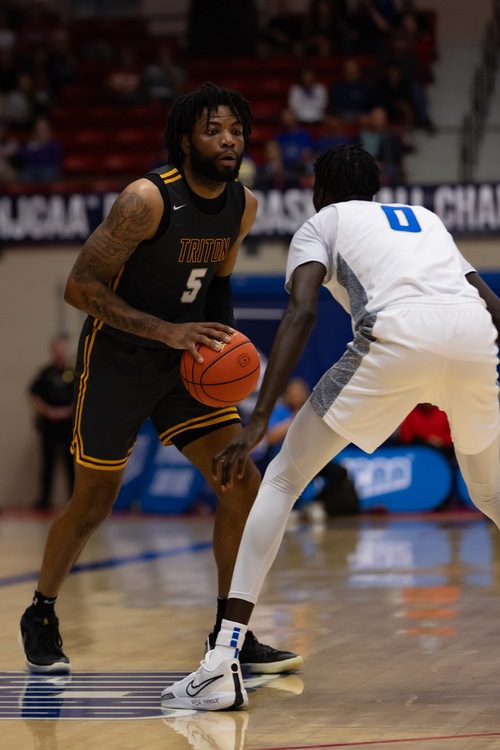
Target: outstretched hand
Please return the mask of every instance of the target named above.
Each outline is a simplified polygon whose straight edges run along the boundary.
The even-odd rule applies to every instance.
[[[212,469],[213,475],[216,480],[220,478],[221,487],[223,490],[232,487],[235,474],[240,480],[243,476],[247,459],[250,453],[257,444],[262,440],[266,433],[267,423],[263,420],[256,418],[252,418],[249,423],[224,449],[214,456],[212,463]]]

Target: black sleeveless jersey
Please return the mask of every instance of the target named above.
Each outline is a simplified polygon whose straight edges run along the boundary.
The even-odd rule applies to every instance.
[[[170,164],[154,170],[146,175],[160,190],[164,203],[164,213],[155,237],[138,245],[111,285],[114,291],[132,307],[173,323],[204,321],[207,290],[214,275],[224,260],[239,234],[245,203],[244,187],[237,181],[226,184],[224,204],[217,213],[207,213],[197,206],[181,172]],[[163,347],[163,343],[122,331],[96,320],[95,325],[118,338],[149,347]]]

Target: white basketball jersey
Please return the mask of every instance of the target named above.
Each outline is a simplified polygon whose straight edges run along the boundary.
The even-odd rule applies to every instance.
[[[392,305],[453,304],[469,300],[483,304],[476,289],[466,281],[465,274],[475,270],[463,257],[439,217],[423,207],[395,204],[387,205],[374,202],[353,200],[328,206],[312,217],[296,232],[292,240],[287,264],[286,285],[289,290],[292,273],[298,266],[311,261],[318,261],[326,267],[326,275],[323,284],[352,317],[354,325],[368,313],[377,314]]]

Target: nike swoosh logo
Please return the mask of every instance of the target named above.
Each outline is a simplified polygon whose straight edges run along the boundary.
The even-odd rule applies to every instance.
[[[212,683],[222,678],[224,675],[219,675],[208,679],[197,685],[194,684],[194,680],[187,684],[186,688],[186,692],[190,697],[194,697],[200,693],[203,689]]]
[[[173,205],[173,210],[176,211],[186,206],[186,204],[181,204],[183,205]]]

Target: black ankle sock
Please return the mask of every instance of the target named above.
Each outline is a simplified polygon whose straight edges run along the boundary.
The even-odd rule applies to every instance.
[[[29,613],[35,616],[43,618],[55,615],[54,608],[57,597],[49,598],[39,591],[35,589],[33,600],[31,605],[28,609]]]
[[[222,598],[218,596],[217,601],[216,621],[213,630],[214,635],[217,636],[220,630],[222,621],[224,618],[227,604],[228,600],[227,597]]]

